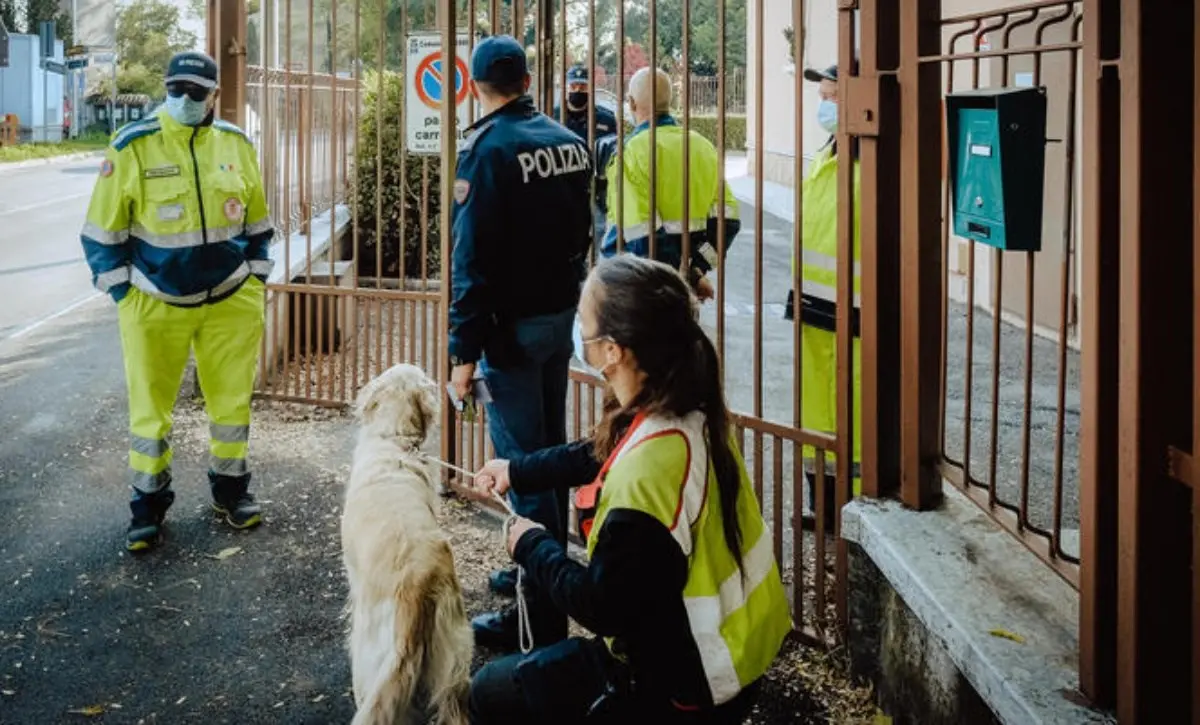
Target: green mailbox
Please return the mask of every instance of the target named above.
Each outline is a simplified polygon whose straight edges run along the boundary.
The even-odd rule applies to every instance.
[[[997,88],[950,94],[946,96],[947,131],[954,234],[1003,250],[1039,252],[1041,248],[1047,102],[1044,88]]]

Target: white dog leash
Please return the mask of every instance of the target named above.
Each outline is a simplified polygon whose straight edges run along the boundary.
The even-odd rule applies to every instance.
[[[523,655],[532,651],[534,645],[531,626],[529,619],[528,607],[523,590],[523,567],[518,566],[515,590],[518,618],[518,629],[519,647]],[[507,501],[493,490],[489,490],[490,498],[499,503],[509,515],[503,526],[503,535],[507,544],[510,527],[518,516]],[[473,481],[476,474],[422,452],[418,452],[418,456],[428,462],[467,477]]]

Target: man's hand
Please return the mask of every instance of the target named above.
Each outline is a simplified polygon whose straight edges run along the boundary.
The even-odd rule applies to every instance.
[[[544,526],[526,518],[520,517],[515,517],[509,526],[507,532],[507,537],[506,548],[511,558],[513,554],[516,546],[523,534],[534,529],[544,529]]]
[[[482,498],[487,499],[494,495],[502,497],[510,490],[511,484],[509,474],[509,460],[498,459],[487,462],[474,476],[474,490]]]
[[[695,291],[699,300],[702,302],[715,298],[715,293],[714,288],[710,280],[705,276],[700,277],[695,286]]]
[[[460,400],[465,400],[471,391],[472,382],[477,365],[473,362],[467,363],[454,367],[451,374],[451,383],[456,394]]]

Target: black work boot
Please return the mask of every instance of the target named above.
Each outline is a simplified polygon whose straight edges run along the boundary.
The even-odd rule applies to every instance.
[[[517,606],[513,604],[499,612],[486,613],[473,618],[471,622],[476,645],[504,652],[514,652],[520,649]],[[532,632],[533,646],[537,648],[551,645],[566,638],[568,634],[566,616],[556,611],[547,612],[540,616],[536,610],[530,609],[529,616]]]
[[[148,494],[134,489],[130,505],[132,519],[127,531],[127,550],[133,552],[142,552],[150,550],[162,542],[163,521],[167,511],[174,502],[175,494],[170,488],[164,488],[158,492]]]
[[[247,529],[255,527],[262,522],[261,508],[247,489],[252,475],[248,473],[241,476],[228,476],[210,473],[209,477],[214,511],[222,516],[229,525],[237,529]]]
[[[517,567],[497,570],[490,572],[488,582],[490,591],[500,596],[511,597],[515,596],[517,573]]]

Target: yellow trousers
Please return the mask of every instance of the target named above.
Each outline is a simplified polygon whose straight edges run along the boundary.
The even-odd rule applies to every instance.
[[[238,477],[248,474],[247,458],[252,392],[265,323],[264,284],[251,276],[236,293],[214,304],[187,308],[170,305],[134,288],[117,304],[129,402],[131,439],[129,458],[133,487],[143,493],[155,493],[170,485],[172,452],[168,438],[173,424],[173,411],[190,350],[194,351],[199,379],[210,423],[210,475]]]
[[[803,428],[835,435],[837,430],[837,339],[834,333],[804,324],[801,329],[801,424]],[[853,451],[853,490],[855,497],[861,493],[861,479],[859,471],[861,460],[861,389],[861,341],[856,338],[853,342]],[[803,447],[806,468],[815,466],[815,451],[808,445]],[[837,456],[829,453],[826,457],[827,472],[832,472]]]

